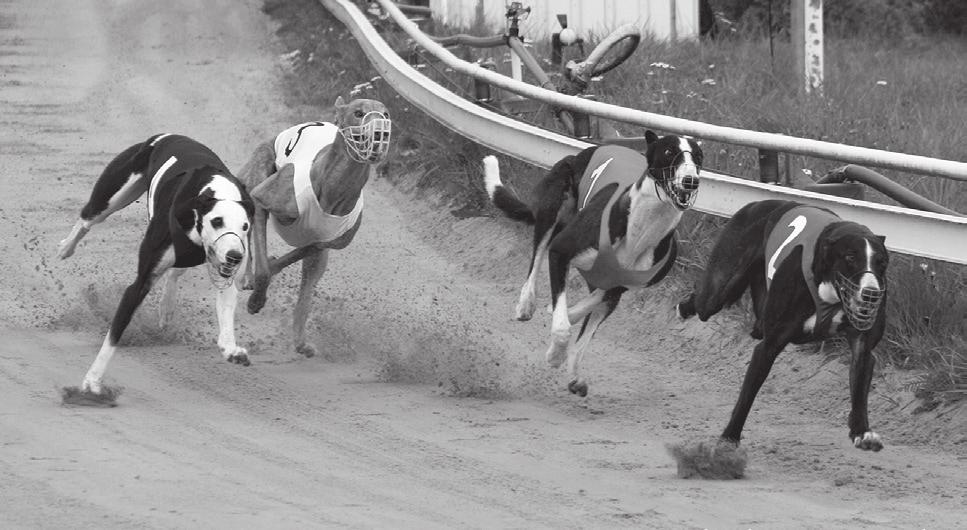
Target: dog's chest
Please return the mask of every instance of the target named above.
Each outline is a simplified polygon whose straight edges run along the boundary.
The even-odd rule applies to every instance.
[[[821,282],[817,289],[818,295],[823,303],[831,306],[841,304],[835,288],[830,282]],[[831,309],[832,313],[828,330],[829,335],[835,334],[840,328],[844,321],[845,313],[840,305],[834,309]],[[814,333],[818,317],[818,313],[814,313],[803,322],[802,332],[808,335],[812,335]]]
[[[682,216],[682,212],[662,201],[656,196],[633,193],[628,213],[626,235],[616,240],[613,245],[616,258],[621,265],[631,270],[648,270],[655,262],[654,250],[668,232],[676,227]],[[584,270],[590,269],[599,254],[596,248],[589,247],[571,259],[575,267]]]

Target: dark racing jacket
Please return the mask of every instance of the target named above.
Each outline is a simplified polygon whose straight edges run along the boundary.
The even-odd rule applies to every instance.
[[[842,304],[838,301],[834,303],[828,303],[822,300],[818,293],[818,286],[813,271],[813,263],[818,239],[823,230],[832,223],[843,221],[840,217],[828,210],[811,206],[796,206],[782,215],[768,236],[765,247],[766,265],[765,269],[767,290],[771,288],[771,284],[776,271],[798,246],[802,248],[800,271],[815,304],[816,322],[812,332],[816,336],[824,336],[828,334],[832,318]]]
[[[590,202],[593,196],[610,185],[617,184],[602,214],[599,233],[598,254],[591,268],[587,270],[579,270],[589,286],[601,289],[609,289],[620,286],[631,288],[645,286],[665,267],[674,254],[671,248],[648,269],[640,270],[626,268],[618,262],[611,240],[609,227],[612,208],[623,193],[636,183],[648,166],[646,157],[635,151],[623,147],[606,145],[598,148],[593,154],[579,183],[577,201],[578,211],[583,210]]]

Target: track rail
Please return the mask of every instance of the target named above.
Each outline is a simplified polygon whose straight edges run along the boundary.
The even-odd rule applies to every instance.
[[[548,169],[563,156],[575,153],[591,144],[536,127],[487,110],[452,93],[410,66],[389,46],[369,23],[364,14],[348,0],[320,0],[351,32],[377,71],[398,93],[449,129],[490,148],[528,163]],[[967,218],[952,215],[938,214],[797,190],[732,177],[703,170],[701,189],[694,208],[700,212],[729,217],[748,202],[769,199],[788,199],[828,208],[844,218],[868,225],[876,233],[885,235],[887,247],[898,252],[967,265]],[[518,82],[457,58],[425,36],[390,1],[380,0],[382,5],[411,36],[422,35],[416,42],[435,54],[439,52],[451,57],[445,61],[457,71],[483,79],[503,88],[515,85],[518,93],[557,105],[575,108],[574,102],[594,103],[594,109],[579,109],[589,113],[609,117],[597,111],[599,105],[624,112],[619,121],[628,121],[628,116],[639,111],[579,99]],[[967,164],[913,156],[917,160],[944,162],[956,165],[961,176],[967,175]],[[685,131],[675,126],[654,125],[658,128]],[[793,142],[799,139],[768,134]],[[697,123],[675,118],[668,119],[676,122]],[[711,136],[695,132],[696,136],[707,138]],[[795,152],[782,146],[776,150]],[[839,159],[831,152],[829,158]]]

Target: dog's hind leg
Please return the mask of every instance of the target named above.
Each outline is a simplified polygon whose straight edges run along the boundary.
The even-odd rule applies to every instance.
[[[551,343],[545,355],[547,362],[553,367],[559,367],[565,360],[570,339],[570,330],[571,324],[569,319],[566,292],[566,283],[570,259],[560,249],[556,249],[554,244],[551,244],[548,253],[548,266],[552,299],[552,310]]]
[[[163,330],[167,325],[174,313],[177,296],[178,286],[178,281],[187,269],[183,268],[171,268],[165,276],[159,308],[159,325]]]
[[[302,274],[298,298],[293,313],[293,327],[296,351],[306,357],[313,357],[317,352],[315,347],[306,340],[305,328],[314,293],[315,287],[325,272],[327,268],[329,249],[316,249],[302,260]]]
[[[623,286],[606,291],[603,297],[603,301],[595,306],[585,318],[583,325],[575,345],[568,353],[568,370],[572,379],[568,385],[568,390],[574,394],[585,397],[588,391],[588,383],[579,373],[579,366],[594,334],[600,325],[615,309],[625,289]]]
[[[542,236],[540,240],[535,242],[535,246],[532,257],[528,277],[521,289],[518,302],[515,309],[515,319],[522,321],[526,321],[531,319],[536,309],[536,285],[537,277],[545,259],[547,254],[547,248],[552,235],[552,230],[547,230]]]
[[[129,147],[112,160],[104,170],[95,185],[88,201],[82,209],[79,218],[66,238],[60,241],[57,254],[58,258],[65,259],[71,256],[79,242],[93,226],[102,222],[113,213],[127,206],[145,193],[148,189],[150,177],[145,174],[150,147],[147,141]]]

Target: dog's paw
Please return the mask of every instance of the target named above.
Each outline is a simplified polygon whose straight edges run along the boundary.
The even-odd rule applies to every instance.
[[[308,358],[314,357],[317,353],[317,349],[311,344],[304,342],[296,346],[296,352]]]
[[[250,366],[251,363],[248,357],[246,348],[236,346],[234,347],[223,348],[222,353],[223,356],[227,362],[244,366]]]
[[[857,436],[853,438],[854,447],[864,450],[871,450],[875,452],[882,450],[884,446],[879,435],[872,431],[868,431],[861,436]]]
[[[536,309],[536,305],[533,295],[529,296],[523,293],[515,308],[515,319],[519,321],[527,321],[531,319]]]
[[[82,383],[80,388],[83,393],[94,394],[102,394],[103,390],[101,381],[85,377]]]
[[[679,320],[686,320],[690,318],[696,314],[693,301],[689,298],[688,300],[680,302],[675,305],[675,313]]]
[[[568,386],[568,390],[573,394],[575,394],[581,397],[586,397],[588,392],[588,385],[585,381],[576,379],[569,382]]]
[[[547,363],[553,368],[558,368],[563,364],[567,357],[568,341],[561,342],[554,340],[550,345],[545,355]]]
[[[70,240],[66,239],[59,242],[58,251],[56,255],[57,259],[64,259],[68,258],[74,254],[75,246]]]
[[[264,308],[267,299],[266,292],[267,291],[258,289],[253,291],[248,300],[247,305],[247,311],[251,314],[256,314]]]

